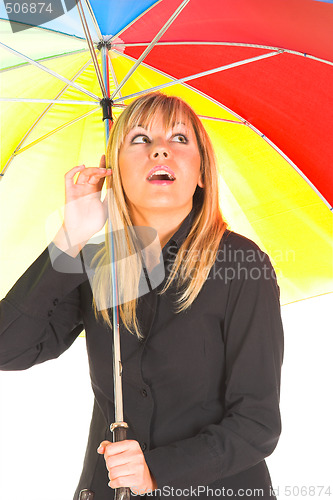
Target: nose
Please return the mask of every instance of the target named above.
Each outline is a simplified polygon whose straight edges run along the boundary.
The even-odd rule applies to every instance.
[[[154,158],[156,158],[160,156],[164,156],[166,159],[168,156],[168,155],[167,151],[159,152],[160,151],[155,151],[153,155]]]
[[[170,152],[167,144],[165,141],[161,140],[152,145],[151,154],[152,158],[156,159],[159,158],[167,158],[170,156]]]

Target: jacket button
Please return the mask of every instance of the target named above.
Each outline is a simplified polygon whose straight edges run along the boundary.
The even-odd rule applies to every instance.
[[[142,451],[144,451],[148,448],[147,447],[146,443],[142,443],[141,446]]]
[[[141,393],[143,397],[147,397],[148,395],[147,391],[145,390],[147,389],[143,389],[142,388]]]
[[[52,316],[53,312],[53,310],[49,310],[47,313],[48,317]]]
[[[55,307],[58,303],[60,301],[56,298],[55,300],[54,298],[53,304]]]

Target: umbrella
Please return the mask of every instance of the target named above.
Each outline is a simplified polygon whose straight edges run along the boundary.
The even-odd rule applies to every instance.
[[[86,34],[75,5],[65,14],[39,26],[10,21],[3,5],[0,9],[1,103],[2,144],[1,149],[1,209],[2,285],[5,290],[45,246],[44,223],[50,213],[63,203],[63,174],[75,164],[97,165],[104,146],[100,101],[104,96],[96,74],[96,66],[108,74],[107,82],[115,116],[137,95],[150,89],[160,89],[166,93],[179,95],[190,103],[201,117],[213,141],[220,166],[221,206],[231,228],[253,239],[270,254],[279,278],[282,304],[332,291],[331,252],[332,159],[333,147],[330,126],[332,122],[332,55],[331,32],[333,9],[332,3],[313,0],[270,1],[258,0],[205,0],[184,0],[141,1],[91,0],[84,2],[83,13],[87,27]],[[92,54],[86,40],[87,30],[91,38]]]
[[[150,90],[159,90],[180,96],[189,102],[201,117],[213,141],[220,165],[221,203],[226,218],[232,228],[250,237],[270,254],[277,270],[284,303],[332,291],[331,268],[331,177],[332,142],[329,131],[332,115],[331,82],[333,59],[330,44],[330,28],[333,15],[333,5],[315,0],[266,1],[262,0],[208,0],[204,2],[199,0],[125,1],[89,0],[77,9],[72,2],[66,2],[68,12],[39,26],[21,16],[19,6],[9,22],[3,6],[0,12],[2,64],[1,111],[3,129],[1,171],[2,248],[6,250],[1,258],[2,270],[7,269],[2,285],[5,289],[45,245],[44,221],[63,201],[63,174],[76,164],[96,165],[109,131],[108,119],[103,132],[101,106],[102,99],[104,119],[112,110],[115,116],[135,97]],[[26,254],[22,260],[22,245]]]

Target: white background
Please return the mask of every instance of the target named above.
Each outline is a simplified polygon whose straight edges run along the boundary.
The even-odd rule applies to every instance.
[[[5,500],[71,500],[79,478],[84,454],[93,401],[90,385],[84,338],[78,338],[71,348],[58,359],[40,365],[23,372],[0,372],[1,411],[0,416],[0,499]],[[333,420],[332,399],[332,358],[333,354],[332,327],[333,293],[282,307],[285,335],[285,355],[283,367],[281,396],[282,434],[276,449],[267,462],[278,499],[298,498],[303,499],[331,499],[325,490],[330,485],[333,498],[332,457],[332,424]],[[326,487],[320,493],[319,485]]]

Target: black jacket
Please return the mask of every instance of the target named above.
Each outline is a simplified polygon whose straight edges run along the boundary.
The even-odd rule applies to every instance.
[[[264,459],[275,449],[281,430],[279,407],[280,375],[283,356],[283,332],[281,323],[278,288],[274,271],[267,256],[251,240],[227,230],[221,241],[216,261],[200,293],[190,308],[178,315],[174,311],[175,286],[171,287],[164,295],[158,294],[165,282],[139,299],[138,315],[144,336],[143,342],[120,326],[123,371],[124,417],[129,426],[128,439],[135,439],[140,443],[148,465],[158,484],[157,496],[180,498],[226,496],[222,489],[232,488],[236,499],[238,489],[262,489],[264,494],[253,493],[253,498],[275,498],[270,493],[270,478]],[[86,273],[58,273],[51,265],[49,251],[45,250],[13,287],[0,305],[0,367],[4,370],[21,370],[58,356],[69,347],[81,331],[85,328],[92,386],[95,396],[94,408],[84,467],[75,500],[81,488],[89,488],[95,492],[95,500],[110,500],[114,492],[107,486],[108,480],[103,456],[97,454],[96,449],[103,439],[113,440],[108,426],[114,421],[112,358],[112,334],[102,321],[96,321],[92,308],[92,292]],[[170,264],[191,226],[191,213],[163,249],[167,275]],[[59,257],[70,264],[75,260],[62,253]],[[56,247],[51,244],[49,250],[55,253]]]

